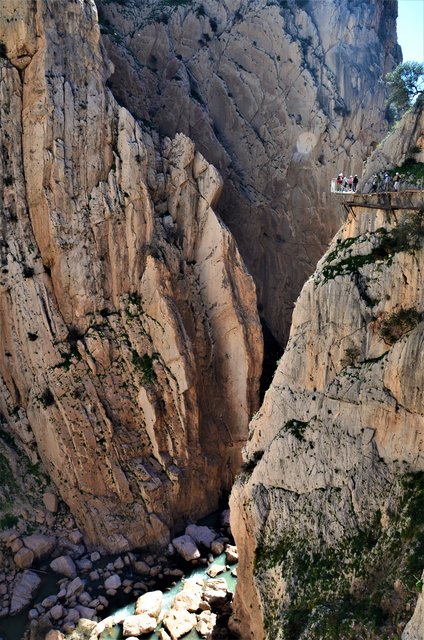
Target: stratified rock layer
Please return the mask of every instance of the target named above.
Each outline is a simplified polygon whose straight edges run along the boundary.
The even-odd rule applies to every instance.
[[[224,188],[218,209],[235,236],[242,255],[256,282],[261,312],[274,335],[282,342],[287,340],[293,303],[341,222],[340,213],[330,198],[330,181],[340,172],[361,175],[363,161],[385,133],[383,75],[400,61],[396,38],[396,0],[360,1],[193,0],[189,2],[135,1],[122,3],[98,0],[104,41],[117,70],[110,80],[114,94],[133,112],[170,137],[180,130],[190,136],[203,154],[224,175]]]
[[[416,601],[416,583],[422,571],[424,453],[423,304],[424,229],[421,211],[424,203],[421,192],[358,197],[347,220],[304,287],[295,308],[290,339],[262,407],[251,423],[249,440],[245,450],[245,465],[231,496],[232,529],[240,552],[235,618],[244,638],[277,640],[298,637],[307,640],[332,637],[377,639],[400,633]]]
[[[126,109],[119,107],[105,85],[110,69],[103,56],[94,1],[63,3],[57,2],[17,3],[9,0],[1,8],[2,38],[11,61],[0,59],[1,178],[2,216],[0,300],[0,410],[7,429],[35,462],[37,454],[90,540],[115,551],[134,546],[165,543],[171,530],[189,516],[197,518],[215,507],[221,491],[229,488],[240,463],[240,452],[250,415],[255,409],[262,350],[254,285],[244,268],[232,236],[211,210],[223,184],[217,172],[182,134],[162,144],[144,133]]]

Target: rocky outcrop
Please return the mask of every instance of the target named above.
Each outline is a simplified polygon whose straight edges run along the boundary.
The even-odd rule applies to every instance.
[[[244,267],[231,234],[212,210],[222,186],[219,174],[183,135],[161,141],[146,134],[125,108],[119,106],[105,85],[111,70],[103,55],[94,1],[61,4],[57,1],[30,3],[7,1],[1,9],[3,47],[0,74],[2,232],[0,290],[0,411],[9,439],[35,462],[39,458],[90,541],[115,552],[132,546],[163,545],[169,538],[169,532],[191,515],[198,517],[214,508],[222,491],[229,489],[240,462],[240,448],[247,435],[248,419],[256,407],[262,349],[254,286]],[[208,476],[207,488],[198,478]]]
[[[240,554],[234,621],[241,628],[241,638],[270,639],[366,638],[375,639],[401,633],[416,600],[416,584],[422,570],[424,440],[423,367],[424,311],[423,300],[424,228],[421,214],[423,203],[422,192],[357,197],[346,221],[302,291],[294,313],[290,339],[264,403],[251,424],[244,466],[231,495],[231,524]]]
[[[410,187],[422,186],[423,179],[413,175],[415,163],[424,163],[424,100],[419,100],[416,105],[406,112],[378,146],[366,163],[363,179],[363,188],[366,192],[370,189],[373,177],[381,172],[388,170],[392,173],[395,169],[401,173],[401,190]]]
[[[412,618],[407,625],[402,635],[402,640],[414,640],[418,638],[423,637],[424,633],[424,600],[423,583],[424,573],[417,584],[420,591],[416,607]]]
[[[110,80],[114,95],[133,112],[169,137],[180,131],[192,137],[202,154],[224,175],[224,190],[218,206],[221,214],[235,236],[242,255],[256,282],[261,312],[273,334],[283,343],[287,339],[293,303],[341,222],[339,210],[329,195],[331,179],[341,172],[362,174],[362,163],[385,133],[383,75],[401,60],[396,41],[396,0],[378,0],[374,3],[300,0],[212,0],[128,2],[98,1],[103,38],[116,69]]]

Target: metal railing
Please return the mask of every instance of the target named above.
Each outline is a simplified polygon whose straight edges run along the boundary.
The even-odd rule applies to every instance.
[[[339,195],[343,195],[356,193],[356,192],[353,188],[345,187],[342,185],[338,185],[337,183],[337,179],[332,179],[331,181],[330,190],[331,188],[331,193],[335,193]]]
[[[397,190],[394,189],[393,183],[389,183],[388,185],[384,184],[384,181],[380,181],[375,187],[370,186],[362,193],[381,193],[390,192],[413,191],[417,191],[424,190],[424,179],[421,179],[413,183],[406,180],[401,181]],[[351,195],[361,193],[361,189],[357,187],[356,191],[352,188],[346,187],[337,184],[337,179],[331,179],[330,189],[331,193],[334,193],[338,195]]]

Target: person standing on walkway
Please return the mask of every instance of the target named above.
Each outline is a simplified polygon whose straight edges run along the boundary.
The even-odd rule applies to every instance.
[[[390,178],[388,174],[389,173],[385,173],[384,180],[384,191],[388,192],[389,190],[390,182]]]
[[[396,173],[394,177],[394,189],[397,193],[399,191],[400,181],[400,177],[399,173]]]
[[[356,192],[358,183],[359,181],[358,176],[355,174],[352,185],[353,185],[353,192]]]

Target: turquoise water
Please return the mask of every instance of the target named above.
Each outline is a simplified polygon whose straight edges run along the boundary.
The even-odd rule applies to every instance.
[[[164,599],[162,609],[162,613],[170,609],[175,596],[182,590],[185,580],[196,577],[200,577],[204,579],[208,579],[207,571],[210,565],[206,565],[194,569],[191,573],[181,580],[177,582],[175,586],[164,592]],[[113,629],[103,632],[100,637],[100,640],[120,640],[123,638],[121,625],[116,625]],[[217,576],[225,578],[230,592],[234,594],[237,578],[231,575],[231,571],[238,565],[232,565],[230,569],[222,573]],[[134,602],[113,612],[110,615],[125,613],[125,615],[133,615],[135,608],[135,602]],[[215,558],[213,563],[221,566],[225,566],[226,562],[225,552],[219,556]],[[184,636],[184,640],[198,640],[201,638],[194,629],[190,633]],[[147,636],[142,636],[148,640],[159,640],[158,632],[162,625],[159,625],[157,631]]]

